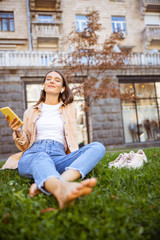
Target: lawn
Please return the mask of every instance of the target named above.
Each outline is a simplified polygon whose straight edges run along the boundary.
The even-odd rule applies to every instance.
[[[20,177],[17,170],[6,170],[0,171],[0,219],[0,239],[28,240],[82,240],[102,240],[119,240],[149,239],[156,240],[160,239],[160,149],[155,148],[145,149],[149,164],[145,164],[143,168],[139,169],[108,169],[108,162],[114,160],[120,153],[107,153],[103,159],[87,177],[93,176],[97,178],[98,182],[92,193],[88,196],[82,197],[76,200],[75,205],[59,211],[57,202],[53,196],[48,196],[42,193],[31,199],[28,193],[32,180]],[[47,211],[48,208],[53,211]]]

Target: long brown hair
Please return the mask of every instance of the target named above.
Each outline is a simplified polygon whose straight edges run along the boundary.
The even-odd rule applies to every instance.
[[[68,83],[64,75],[60,72],[56,70],[52,70],[48,72],[45,76],[43,82],[44,83],[48,74],[52,72],[56,72],[62,77],[63,83],[63,87],[65,87],[65,90],[61,93],[59,95],[58,101],[59,99],[59,101],[62,100],[62,102],[66,105],[73,102],[73,94],[69,87]],[[40,97],[38,101],[35,105],[36,106],[41,102],[45,102],[46,97],[46,93],[44,89],[42,90],[41,91]]]

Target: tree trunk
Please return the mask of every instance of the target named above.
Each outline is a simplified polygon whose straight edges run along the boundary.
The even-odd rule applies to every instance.
[[[90,142],[90,129],[89,118],[89,114],[90,113],[86,112],[86,121],[87,133],[88,145]]]
[[[92,142],[92,131],[91,116],[91,110],[89,109],[90,110],[85,112],[86,116],[86,120],[87,134],[88,144]]]

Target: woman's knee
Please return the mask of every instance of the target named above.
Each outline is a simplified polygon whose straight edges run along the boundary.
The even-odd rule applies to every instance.
[[[18,162],[18,171],[21,176],[25,175],[26,171],[30,168],[29,167],[27,162],[22,160],[21,158]]]
[[[41,162],[45,161],[45,159],[49,156],[46,153],[42,152],[36,152],[38,153],[26,154],[27,153],[23,154],[18,163],[18,170],[20,171],[24,169],[26,169],[34,165],[38,165]]]
[[[91,143],[92,147],[97,151],[99,151],[102,155],[103,156],[104,156],[106,151],[105,147],[102,143],[98,142],[95,142]]]

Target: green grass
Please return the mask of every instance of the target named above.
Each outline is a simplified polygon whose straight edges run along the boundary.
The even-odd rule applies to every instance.
[[[48,196],[43,193],[33,198],[29,197],[28,192],[32,180],[20,177],[17,170],[8,170],[0,171],[0,235],[0,239],[29,240],[55,240],[91,240],[107,239],[110,240],[146,239],[158,240],[160,233],[160,149],[154,148],[144,149],[148,159],[148,163],[143,168],[134,170],[128,169],[108,169],[108,162],[114,160],[120,153],[106,153],[105,157],[87,177],[95,176],[98,182],[92,193],[88,196],[82,197],[76,200],[75,205],[59,211],[57,202],[53,196]],[[41,211],[50,207],[55,208],[54,211],[42,213]]]

